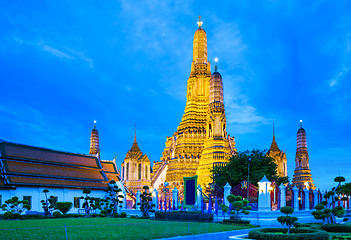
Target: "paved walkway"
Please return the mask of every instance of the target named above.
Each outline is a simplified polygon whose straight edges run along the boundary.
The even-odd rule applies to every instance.
[[[211,233],[201,234],[197,235],[181,236],[169,238],[163,238],[163,240],[224,240],[229,239],[229,236],[230,237],[243,235],[247,235],[249,231],[254,230],[252,229],[242,229],[244,230],[239,230],[223,232]],[[230,238],[231,239],[236,239],[234,238]]]

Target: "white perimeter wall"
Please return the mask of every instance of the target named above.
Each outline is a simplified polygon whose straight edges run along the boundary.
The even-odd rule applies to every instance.
[[[20,200],[23,200],[23,196],[31,196],[32,207],[30,211],[44,212],[42,205],[41,200],[45,200],[45,194],[43,193],[44,187],[18,187],[13,190],[4,189],[0,189],[1,201],[1,205],[5,203],[5,201],[15,196],[19,197]],[[48,198],[52,196],[58,197],[57,202],[72,202],[73,205],[69,213],[78,213],[78,208],[74,208],[74,197],[87,196],[83,193],[83,189],[54,188],[45,188],[49,190],[47,194]],[[106,198],[106,193],[102,190],[91,190],[91,194],[88,195],[91,197],[102,198]],[[83,199],[80,199],[80,209],[84,201]],[[0,209],[0,214],[5,212]],[[121,184],[117,183],[120,188]]]

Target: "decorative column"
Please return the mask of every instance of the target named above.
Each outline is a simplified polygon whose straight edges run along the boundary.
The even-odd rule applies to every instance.
[[[270,211],[271,209],[270,199],[270,195],[269,188],[271,183],[267,178],[265,175],[258,183],[259,187],[258,211]]]
[[[175,209],[178,209],[178,194],[179,190],[175,187],[174,188],[172,191],[172,199],[174,205],[175,203]]]
[[[304,201],[305,199],[305,205],[304,203],[305,207],[305,210],[310,210],[309,194],[309,189],[308,191],[307,187],[302,191],[304,191],[305,197]]]
[[[136,210],[140,210],[140,205],[141,203],[140,198],[141,192],[138,190],[136,194]]]
[[[224,187],[224,204],[229,207],[229,202],[227,198],[230,194],[231,188],[231,187],[228,182],[227,183]]]
[[[315,208],[315,207],[319,202],[318,195],[318,191],[316,190],[313,191],[314,201],[313,208]]]
[[[299,190],[296,186],[296,184],[292,189],[294,197],[293,196],[294,200],[293,198],[294,207],[294,211],[298,211],[299,209],[299,202],[298,198],[299,194]]]
[[[126,203],[127,199],[127,197],[124,187],[122,190],[123,198],[124,196],[123,200],[122,207],[124,210],[127,209],[127,201]]]
[[[200,183],[197,188],[197,195],[196,208],[201,208],[202,200],[202,189],[200,185]]]
[[[286,188],[284,184],[282,184],[279,186],[280,192],[280,208],[281,208],[285,206],[286,206]]]
[[[155,204],[155,209],[158,210],[159,210],[158,207],[158,201],[159,203],[158,198],[158,191],[155,189],[154,188],[153,195],[153,204]]]

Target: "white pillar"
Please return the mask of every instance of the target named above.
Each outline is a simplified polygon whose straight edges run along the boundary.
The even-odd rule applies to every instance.
[[[318,191],[316,190],[313,191],[314,201],[313,208],[315,208],[315,207],[318,203],[319,202],[318,199]]]
[[[258,183],[259,187],[258,206],[258,211],[271,211],[270,196],[269,188],[271,183],[267,178],[265,175]]]
[[[308,191],[307,186],[304,190],[305,198],[305,210],[310,210],[309,194],[309,189]]]
[[[141,203],[140,198],[141,192],[138,190],[136,194],[136,210],[140,210],[140,206]],[[139,202],[140,204],[138,204]]]
[[[202,189],[200,185],[200,183],[197,188],[197,197],[196,206],[197,208],[201,208],[202,200]]]
[[[280,208],[282,208],[282,207],[286,206],[286,189],[285,185],[281,184],[279,187],[280,191]]]
[[[158,191],[155,189],[154,188],[153,195],[153,204],[155,204],[155,209],[158,210]]]
[[[127,196],[124,188],[122,189],[123,199],[122,208],[125,210],[127,207],[126,200],[127,202]]]
[[[299,189],[295,186],[297,185],[295,185],[292,190],[293,192],[294,197],[293,201],[294,205],[294,211],[298,211],[299,209],[299,199],[298,201]]]
[[[172,202],[172,204],[175,204],[175,209],[178,209],[178,192],[179,192],[177,188],[175,186],[174,189],[172,191],[172,199],[173,197]]]
[[[230,194],[231,188],[231,187],[228,182],[227,183],[224,187],[224,204],[229,207],[229,202],[227,198],[231,193]]]

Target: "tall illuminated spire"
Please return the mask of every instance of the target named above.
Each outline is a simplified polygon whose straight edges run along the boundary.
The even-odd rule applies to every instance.
[[[202,27],[202,22],[200,18],[199,17],[198,25],[199,27],[196,31],[194,35],[193,46],[193,62],[195,65],[200,63],[201,64],[205,64],[209,63],[207,57],[207,38],[206,33]],[[205,70],[207,69],[205,66]]]
[[[136,139],[136,124],[135,122],[135,127],[134,128],[135,132],[135,136],[134,140],[135,144],[137,142]]]
[[[307,147],[306,132],[304,128],[302,128],[302,120],[300,120],[300,127],[298,131],[297,132],[297,144],[295,162],[296,165],[295,168],[293,180],[292,179],[293,184],[299,188],[304,188],[308,184],[309,188],[315,189],[313,182],[310,168],[309,167],[309,157]]]
[[[96,120],[94,120],[94,127],[92,131],[91,132],[90,145],[90,149],[89,154],[93,154],[94,155],[98,154],[98,156],[100,152],[99,145],[99,134],[96,128]]]

